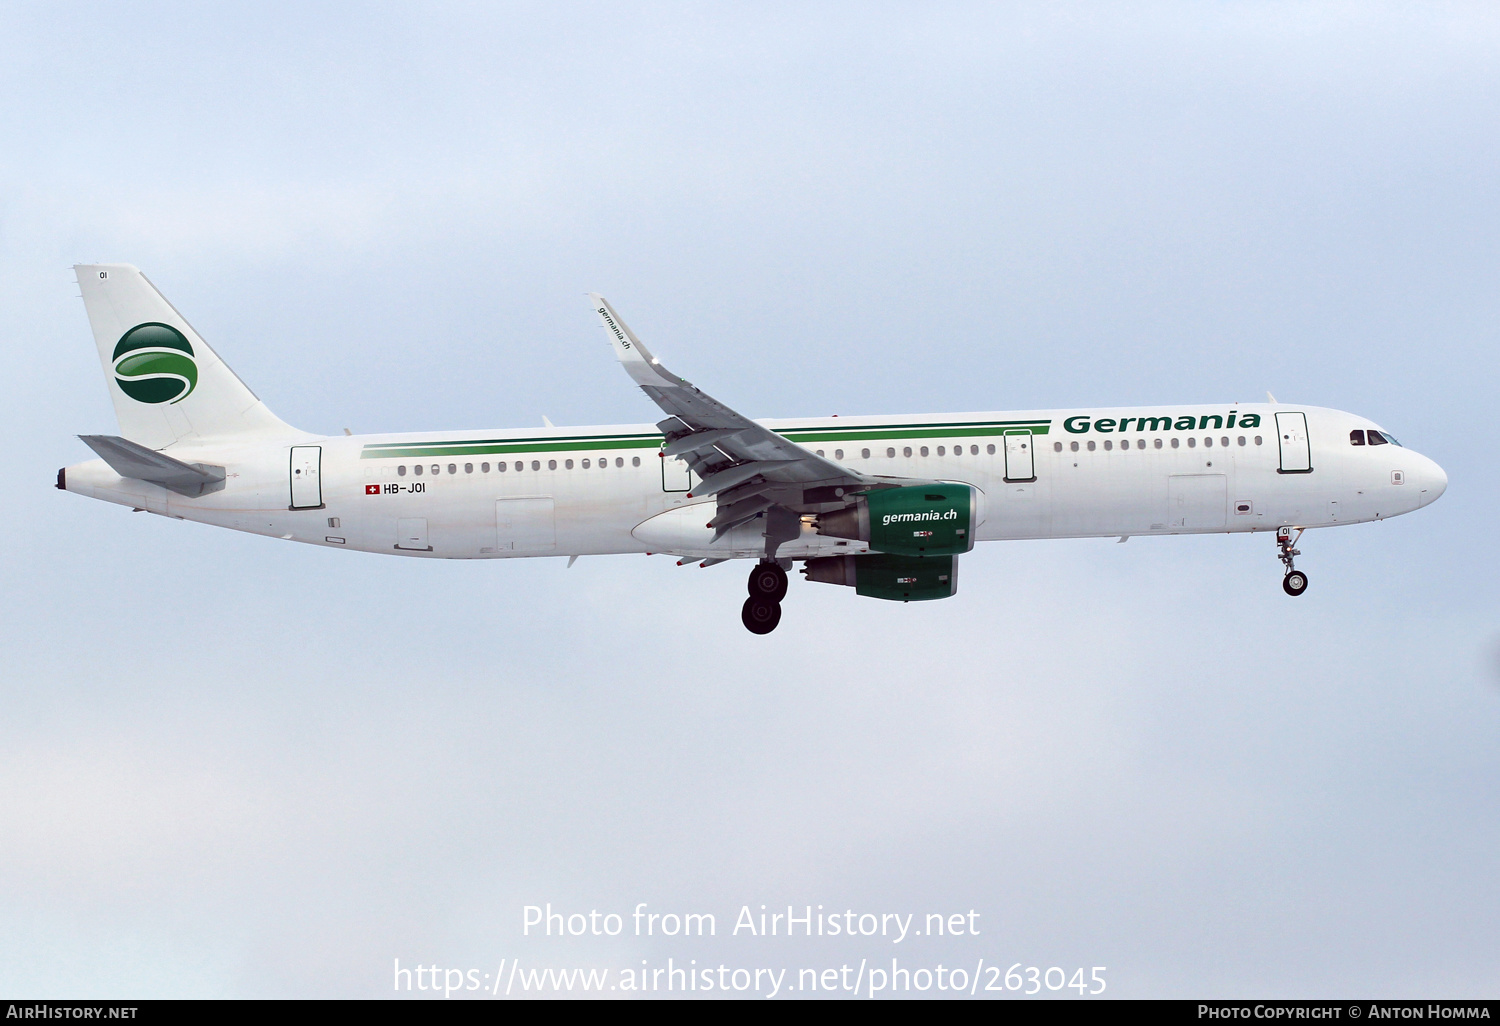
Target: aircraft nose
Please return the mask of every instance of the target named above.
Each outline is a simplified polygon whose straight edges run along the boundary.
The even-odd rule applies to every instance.
[[[1420,504],[1424,506],[1434,501],[1445,492],[1448,482],[1448,478],[1444,470],[1434,461],[1424,456],[1417,475],[1417,483],[1420,490]]]

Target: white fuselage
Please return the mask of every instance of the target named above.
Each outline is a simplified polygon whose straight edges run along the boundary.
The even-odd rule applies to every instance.
[[[976,540],[1247,532],[1365,522],[1413,511],[1441,495],[1447,478],[1432,460],[1396,444],[1352,446],[1350,432],[1377,427],[1363,418],[1331,409],[1260,404],[762,421],[766,427],[861,474],[968,483],[981,493]],[[163,451],[179,460],[225,467],[224,488],[190,499],[153,484],[122,478],[99,459],[65,469],[66,490],[173,517],[303,542],[381,553],[444,558],[479,558],[653,552],[708,558],[762,556],[762,530],[754,520],[713,542],[714,496],[689,497],[692,481],[680,461],[660,458],[661,434],[650,424],[591,428],[288,438],[270,442],[180,442]],[[800,539],[782,545],[777,555],[791,559],[868,551],[864,543],[819,536],[807,524]],[[1304,437],[1287,434],[1300,415]]]

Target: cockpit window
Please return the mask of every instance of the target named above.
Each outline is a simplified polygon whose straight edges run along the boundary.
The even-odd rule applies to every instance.
[[[1361,446],[1365,445],[1365,432],[1361,429],[1355,429],[1350,432],[1350,444],[1356,446]]]
[[[1368,444],[1373,445],[1385,445],[1387,441],[1380,431],[1373,430],[1367,430]]]

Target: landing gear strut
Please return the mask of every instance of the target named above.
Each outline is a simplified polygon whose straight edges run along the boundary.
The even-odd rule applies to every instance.
[[[1294,558],[1302,553],[1294,547],[1304,529],[1298,528],[1294,537],[1289,527],[1281,527],[1277,533],[1277,541],[1279,549],[1278,557],[1286,569],[1283,581],[1283,589],[1290,596],[1299,596],[1306,590],[1308,583],[1307,574],[1294,568]]]
[[[776,628],[781,618],[780,601],[786,596],[788,581],[786,570],[776,562],[762,560],[752,569],[748,583],[749,596],[742,608],[742,621],[747,629],[758,635],[768,634]]]

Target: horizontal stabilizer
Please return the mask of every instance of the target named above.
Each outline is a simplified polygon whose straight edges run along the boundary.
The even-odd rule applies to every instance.
[[[80,439],[92,449],[117,473],[123,477],[153,483],[183,496],[196,497],[223,489],[225,480],[225,468],[218,466],[186,463],[119,436],[81,435]]]

